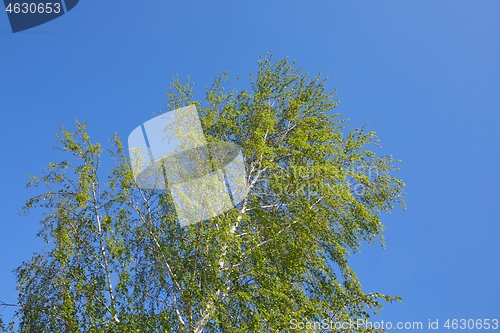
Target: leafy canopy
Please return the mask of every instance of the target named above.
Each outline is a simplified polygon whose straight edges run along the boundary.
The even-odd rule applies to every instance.
[[[40,234],[49,245],[17,269],[19,300],[19,332],[263,332],[294,331],[291,322],[313,322],[327,319],[335,322],[369,318],[371,311],[382,307],[380,301],[399,299],[378,293],[366,293],[348,262],[350,253],[356,252],[363,242],[383,241],[381,214],[392,210],[395,204],[403,205],[403,182],[390,174],[395,169],[392,158],[378,156],[369,148],[379,145],[376,135],[361,128],[349,130],[340,115],[331,113],[338,103],[333,94],[325,92],[325,81],[318,76],[310,78],[286,59],[276,60],[260,58],[256,75],[251,77],[251,90],[227,92],[225,88],[230,82],[225,72],[206,90],[205,101],[195,100],[191,83],[182,84],[176,77],[167,96],[169,110],[196,104],[208,142],[226,141],[237,144],[243,150],[249,191],[245,200],[233,209],[212,219],[182,228],[177,221],[172,199],[168,192],[140,189],[134,179],[127,155],[118,136],[113,137],[113,147],[105,152],[101,144],[90,141],[85,124],[77,122],[75,132],[63,128],[58,140],[67,159],[57,163],[51,163],[40,178],[33,176],[29,186],[45,185],[45,192],[30,199],[26,204],[25,213],[36,207],[45,212]],[[112,156],[113,164],[106,177],[101,170],[105,156]]]

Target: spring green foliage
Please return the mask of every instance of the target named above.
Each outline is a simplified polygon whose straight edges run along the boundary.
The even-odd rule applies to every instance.
[[[379,144],[374,133],[359,129],[348,130],[340,115],[331,112],[339,104],[332,93],[325,93],[325,81],[318,76],[310,78],[285,59],[274,62],[260,58],[257,75],[251,78],[251,90],[225,92],[224,88],[229,82],[225,73],[207,89],[204,101],[195,101],[191,84],[182,85],[176,78],[167,97],[170,110],[194,103],[198,107],[207,140],[235,142],[244,152],[249,188],[248,197],[235,208],[215,218],[186,227],[179,226],[169,192],[139,189],[133,178],[127,155],[118,136],[113,137],[113,148],[104,154],[101,145],[90,140],[84,124],[76,123],[76,132],[63,129],[59,137],[60,146],[69,159],[48,166],[42,177],[32,177],[31,185],[46,185],[46,192],[28,200],[25,212],[37,207],[45,212],[40,234],[49,245],[16,270],[20,305],[17,314],[20,332],[293,332],[290,322],[320,321],[324,319],[339,321],[369,317],[383,302],[400,298],[376,293],[366,293],[348,262],[350,253],[356,252],[363,242],[374,243],[378,238],[383,244],[381,214],[392,210],[395,204],[403,204],[403,182],[390,175],[394,168],[392,159],[378,156],[370,149]],[[106,180],[101,173],[101,158],[110,155],[114,162]]]

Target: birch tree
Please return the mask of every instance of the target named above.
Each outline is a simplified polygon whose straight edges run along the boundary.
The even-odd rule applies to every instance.
[[[39,234],[47,243],[46,247],[16,269],[19,298],[16,303],[18,332],[186,332],[318,332],[313,327],[291,323],[338,322],[370,318],[385,302],[401,298],[363,289],[349,262],[349,256],[357,252],[362,244],[384,244],[382,217],[397,205],[404,207],[404,183],[394,176],[396,159],[375,153],[379,143],[375,133],[362,128],[349,128],[343,116],[333,112],[339,103],[334,92],[326,92],[326,81],[319,75],[311,77],[287,59],[277,60],[260,58],[256,75],[251,76],[248,90],[226,90],[231,81],[225,73],[208,87],[202,100],[195,99],[192,84],[173,79],[167,101],[170,110],[193,104],[198,108],[207,142],[232,142],[243,150],[248,188],[246,198],[232,209],[216,217],[188,226],[178,224],[171,196],[167,191],[141,189],[134,179],[126,150],[116,133],[108,147],[91,141],[84,123],[76,122],[76,130],[62,129],[58,136],[59,147],[66,158],[50,164],[40,177],[32,176],[28,187],[42,186],[40,193],[27,201],[24,213],[40,208],[44,213]]]

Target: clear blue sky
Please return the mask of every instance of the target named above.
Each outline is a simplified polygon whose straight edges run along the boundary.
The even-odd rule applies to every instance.
[[[34,236],[39,228],[37,216],[21,217],[17,213],[31,193],[24,188],[29,173],[39,174],[48,162],[59,158],[51,148],[55,143],[54,134],[62,123],[71,128],[75,119],[86,120],[93,140],[103,141],[117,131],[124,140],[135,127],[152,117],[153,112],[166,106],[165,97],[172,74],[179,73],[181,78],[191,75],[200,98],[215,76],[226,70],[234,77],[242,78],[242,85],[248,87],[248,74],[256,72],[258,55],[273,53],[277,59],[288,56],[313,75],[320,72],[329,77],[328,89],[337,88],[341,103],[337,110],[349,117],[351,127],[366,123],[379,134],[383,147],[378,153],[404,160],[399,175],[407,184],[407,211],[385,215],[387,249],[366,246],[351,259],[366,291],[376,291],[403,296],[403,302],[386,306],[378,320],[426,322],[430,320],[500,318],[500,227],[499,208],[500,162],[498,145],[500,141],[500,2],[496,0],[358,1],[227,1],[108,0],[104,1],[84,1],[61,18],[25,32],[11,34],[6,14],[0,14],[0,127],[2,188],[0,192],[0,300],[16,302],[15,281],[11,270],[42,247],[42,242]]]

